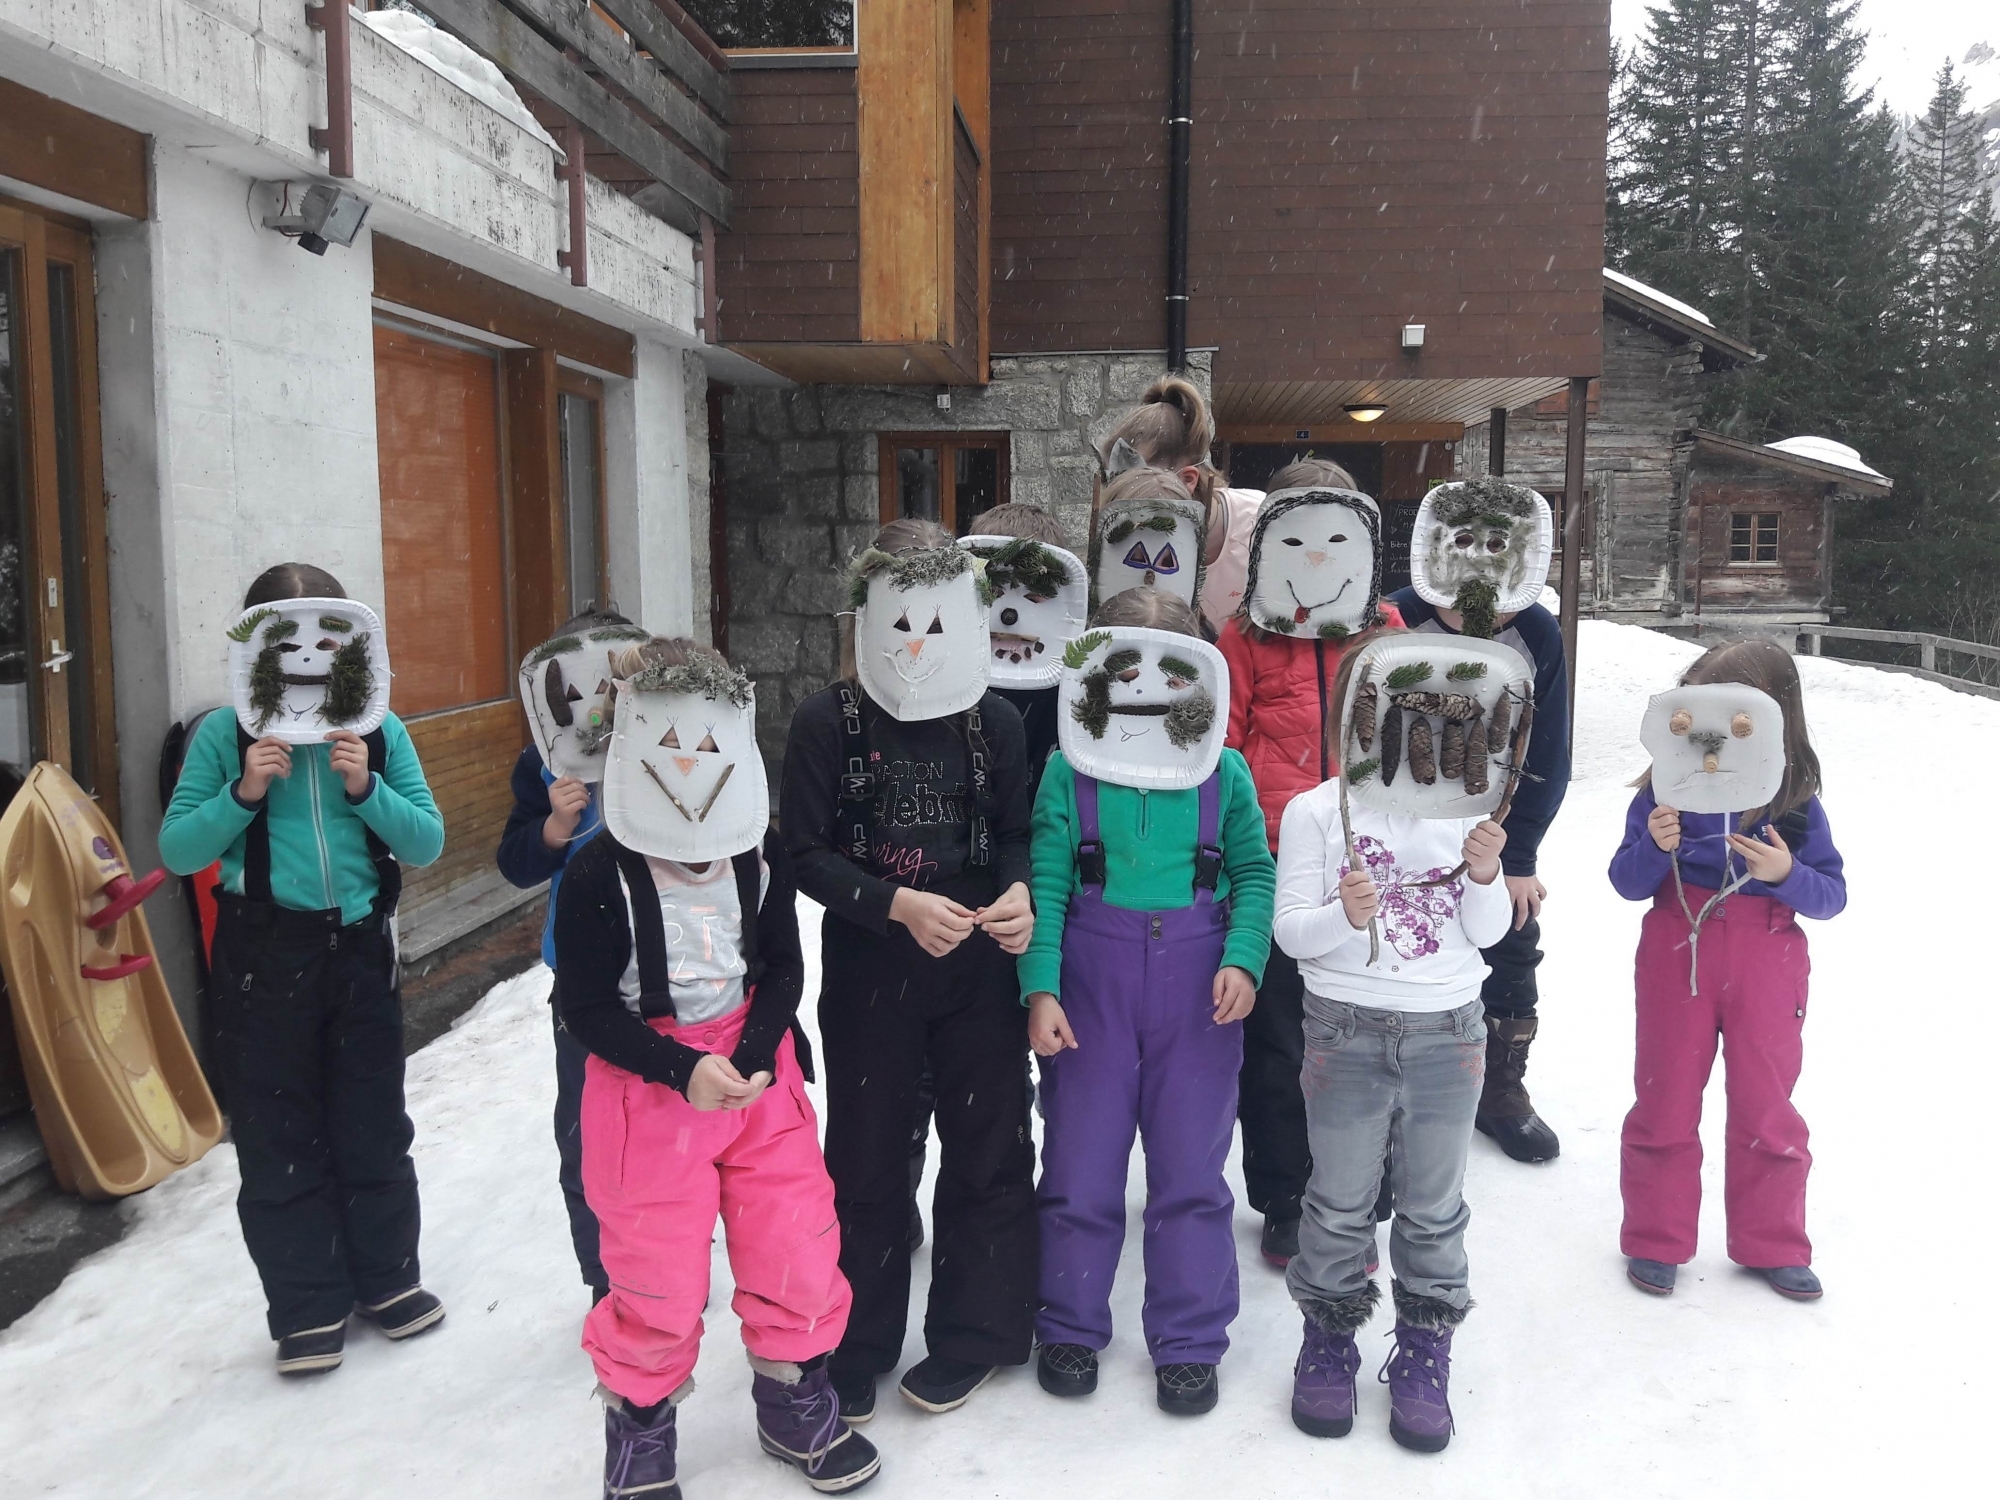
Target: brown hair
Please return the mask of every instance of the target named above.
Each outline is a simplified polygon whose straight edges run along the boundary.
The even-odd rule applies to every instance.
[[[1783,712],[1786,768],[1779,790],[1767,809],[1745,813],[1741,828],[1746,830],[1766,821],[1775,822],[1821,792],[1821,767],[1810,741],[1804,711],[1801,679],[1791,654],[1772,639],[1755,637],[1721,643],[1704,653],[1681,675],[1682,686],[1731,683],[1757,688],[1778,702]]]
[[[1102,441],[1099,451],[1101,469],[1109,462],[1114,447],[1121,439],[1129,443],[1147,465],[1176,470],[1192,466],[1201,471],[1192,492],[1206,510],[1213,510],[1215,490],[1225,481],[1209,457],[1215,441],[1215,425],[1208,402],[1198,387],[1181,376],[1162,376],[1147,388],[1139,405],[1130,411]]]
[[[1092,627],[1125,627],[1157,629],[1201,638],[1200,623],[1193,609],[1177,595],[1146,587],[1136,587],[1124,590],[1101,603],[1089,621]]]
[[[870,545],[872,549],[893,555],[922,550],[955,547],[955,540],[950,532],[937,522],[919,518],[904,517],[886,523],[879,529]],[[858,668],[855,655],[854,616],[850,610],[839,615],[840,653],[839,676],[850,684],[858,685]]]
[[[627,680],[650,668],[673,668],[697,659],[710,660],[726,668],[729,664],[721,652],[687,637],[656,637],[624,645],[612,654],[610,664],[615,678]]]
[[[1359,490],[1349,471],[1333,461],[1306,456],[1285,465],[1272,476],[1267,485],[1267,494],[1289,489],[1325,488]]]
[[[298,562],[285,562],[270,567],[251,584],[244,597],[244,608],[295,598],[347,598],[345,588],[332,574],[314,565]]]
[[[1061,524],[1055,517],[1039,507],[1024,503],[1007,503],[978,514],[972,521],[976,534],[1026,538],[1048,546],[1069,550],[1070,544]]]

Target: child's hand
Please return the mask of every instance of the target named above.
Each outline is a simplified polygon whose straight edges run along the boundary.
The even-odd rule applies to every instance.
[[[368,791],[373,778],[367,763],[367,749],[361,738],[349,730],[334,730],[325,737],[331,745],[331,768],[340,776],[349,797],[359,799]]]
[[[1064,1050],[1078,1047],[1062,1007],[1054,994],[1038,992],[1029,996],[1029,1012],[1028,1033],[1031,1047],[1037,1055],[1046,1058],[1054,1057]]]
[[[975,923],[986,931],[1006,953],[1017,956],[1025,952],[1032,935],[1034,918],[1028,887],[1024,883],[1016,882],[991,904],[974,913]]]
[[[1226,966],[1216,972],[1212,988],[1212,995],[1215,1006],[1213,1019],[1218,1026],[1241,1021],[1252,1011],[1256,1000],[1256,989],[1250,975],[1240,967]]]
[[[580,780],[565,776],[551,784],[548,792],[551,810],[543,825],[542,836],[545,846],[553,852],[564,848],[576,830],[590,801],[590,788]]]
[[[1475,884],[1490,885],[1500,872],[1500,854],[1506,843],[1507,836],[1503,827],[1490,818],[1479,823],[1467,836],[1462,847],[1462,857],[1467,865],[1467,874]]]
[[[291,770],[290,747],[281,740],[268,736],[258,740],[245,752],[237,792],[244,801],[253,803],[263,801],[273,779],[288,778]]]
[[[756,1102],[761,1095],[774,1081],[773,1072],[760,1070],[749,1077],[746,1081],[749,1091],[741,1097],[725,1102],[724,1109],[746,1109]]]
[[[1661,852],[1672,853],[1677,849],[1681,840],[1680,817],[1678,811],[1662,805],[1656,807],[1647,819],[1647,831]]]
[[[764,1084],[743,1078],[727,1057],[711,1053],[702,1056],[691,1073],[686,1093],[687,1100],[696,1110],[709,1111],[725,1108],[736,1109],[744,1107],[761,1092]],[[770,1075],[761,1073],[755,1077],[768,1083]]]
[[[1751,878],[1767,885],[1776,885],[1786,879],[1792,871],[1795,861],[1787,845],[1774,825],[1766,824],[1762,831],[1768,843],[1733,832],[1726,835],[1728,845],[1742,858]]]
[[[900,886],[892,899],[889,918],[906,926],[921,948],[932,957],[943,957],[952,952],[973,930],[976,913],[943,896]]]
[[[1374,883],[1365,871],[1352,870],[1339,881],[1338,893],[1343,909],[1351,926],[1357,930],[1366,928],[1379,911],[1379,893]]]

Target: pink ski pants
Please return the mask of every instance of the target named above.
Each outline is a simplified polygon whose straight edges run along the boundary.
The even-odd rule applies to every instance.
[[[637,1405],[653,1405],[683,1386],[696,1365],[709,1291],[712,1237],[720,1214],[736,1289],[731,1303],[750,1354],[774,1361],[801,1362],[834,1349],[845,1331],[852,1294],[837,1265],[840,1243],[831,1186],[790,1036],[779,1049],[774,1083],[746,1110],[697,1111],[675,1090],[645,1081],[592,1055],[588,1060],[581,1113],[584,1193],[601,1226],[601,1252],[611,1291],[587,1316],[581,1341],[605,1387]],[[748,1005],[712,1022],[682,1027],[663,1019],[649,1022],[655,1030],[701,1051],[726,1053],[736,1044]]]
[[[1812,1250],[1805,1231],[1805,1195],[1810,1162],[1807,1126],[1789,1098],[1801,1070],[1809,971],[1807,942],[1790,908],[1768,897],[1733,894],[1701,925],[1697,995],[1689,990],[1689,924],[1670,885],[1644,918],[1636,965],[1637,1022],[1634,1105],[1624,1123],[1622,1139],[1623,1254],[1676,1264],[1688,1262],[1696,1250],[1703,1156],[1699,1133],[1703,1098],[1720,1038],[1726,1059],[1725,1196],[1730,1260],[1759,1268],[1810,1264]],[[1697,914],[1713,892],[1689,886],[1686,899]]]

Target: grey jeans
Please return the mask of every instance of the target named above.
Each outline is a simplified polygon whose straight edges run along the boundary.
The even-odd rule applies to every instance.
[[[1480,998],[1450,1011],[1415,1013],[1368,1009],[1307,992],[1305,1003],[1303,1088],[1313,1169],[1304,1201],[1298,1251],[1287,1271],[1288,1288],[1295,1299],[1339,1300],[1361,1291],[1369,1280],[1364,1266],[1374,1235],[1373,1214],[1386,1158],[1397,1212],[1390,1234],[1391,1265],[1403,1292],[1440,1300],[1461,1311],[1470,1304],[1464,1234],[1470,1215],[1462,1194],[1466,1161],[1484,1078],[1486,1027]]]

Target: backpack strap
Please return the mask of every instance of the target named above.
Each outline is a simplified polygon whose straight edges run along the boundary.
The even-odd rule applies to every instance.
[[[865,868],[870,864],[873,811],[876,794],[876,783],[859,697],[853,685],[844,681],[837,685],[842,724],[843,770],[840,777],[836,813],[836,846],[854,863]]]
[[[991,824],[987,809],[990,796],[990,773],[979,708],[976,702],[965,714],[966,744],[970,769],[971,801],[967,867],[987,867],[993,862]]]
[[[267,792],[265,803],[260,806],[244,832],[243,885],[246,899],[267,903],[274,901],[271,884],[271,854]],[[401,867],[383,840],[364,824],[366,846],[376,871],[378,887],[372,910],[376,917],[386,919],[397,909],[402,883]],[[369,772],[381,776],[386,768],[387,747],[384,731],[380,727],[361,738],[367,751]],[[247,752],[256,742],[238,720],[236,724],[239,774]]]
[[[1105,854],[1101,836],[1099,809],[1099,784],[1095,778],[1079,773],[1073,781],[1078,820],[1079,842],[1075,851],[1079,883],[1086,888],[1095,888],[1101,894],[1107,875]]]
[[[1195,861],[1194,900],[1196,905],[1212,903],[1223,868],[1223,852],[1219,843],[1220,797],[1220,774],[1219,769],[1201,784],[1198,794],[1198,844]]]

